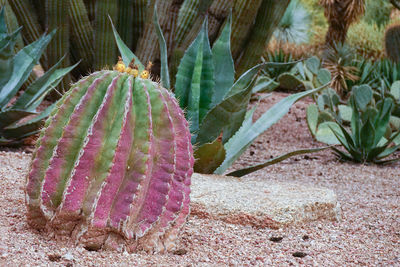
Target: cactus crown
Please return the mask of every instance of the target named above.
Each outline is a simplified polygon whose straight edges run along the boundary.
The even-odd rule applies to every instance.
[[[134,76],[135,78],[139,76],[139,70],[138,66],[133,63],[135,63],[135,59],[134,57],[128,66],[127,68],[120,56],[116,65],[115,65],[113,69],[119,72],[123,73],[127,73],[130,75]],[[145,70],[143,70],[140,74],[140,78],[145,79],[150,79],[150,72],[153,64],[150,60]]]
[[[61,100],[50,116],[38,142],[27,179],[26,194],[26,202],[28,209],[28,218],[31,225],[39,229],[49,229],[59,235],[72,237],[75,242],[93,248],[110,248],[130,251],[134,251],[139,248],[154,251],[162,251],[172,249],[173,243],[189,212],[190,179],[194,163],[190,132],[183,113],[173,95],[157,83],[149,80],[151,64],[140,74],[132,61],[127,68],[120,60],[112,71],[108,70],[96,72],[76,83]]]

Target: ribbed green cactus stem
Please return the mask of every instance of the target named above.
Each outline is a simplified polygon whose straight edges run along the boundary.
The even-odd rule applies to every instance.
[[[11,33],[17,30],[20,26],[17,20],[17,18],[11,7],[8,0],[0,0],[0,9],[4,8],[5,12],[4,13],[6,24],[7,24],[8,32]],[[18,36],[17,41],[15,47],[15,52],[16,52],[25,46],[23,44],[22,38],[21,36]]]
[[[263,0],[261,5],[258,11],[256,19],[245,44],[244,50],[236,64],[237,66],[237,70],[236,75],[240,75],[250,68],[257,64],[265,50],[266,45],[271,37],[276,27],[284,14],[287,7],[291,0]]]
[[[151,0],[146,16],[146,22],[144,26],[144,30],[143,34],[140,39],[137,47],[136,54],[142,62],[154,61],[157,57],[159,60],[159,47],[153,44],[157,43],[157,36],[154,27],[153,21],[153,17],[154,9],[157,2],[157,11],[159,15],[159,24],[165,33],[165,26],[170,18],[169,12],[173,4],[174,0],[167,0],[159,1]]]
[[[205,18],[211,5],[213,1],[214,0],[201,0],[198,5],[196,14],[190,28],[187,29],[187,31],[179,45],[180,48],[184,48],[185,49],[190,46],[190,45],[196,37],[202,26]],[[179,26],[179,21],[178,24]]]
[[[87,10],[83,0],[70,0],[69,12],[70,16],[71,32],[71,47],[70,51],[76,61],[82,60],[78,66],[79,73],[87,74],[91,68],[94,60],[93,32],[92,26],[90,22]]]
[[[29,224],[38,229],[47,229],[53,231],[58,235],[71,237],[77,243],[93,249],[126,249],[129,253],[140,249],[157,252],[173,249],[175,240],[189,212],[190,177],[193,171],[194,158],[190,141],[191,137],[188,126],[183,113],[172,94],[155,82],[123,72],[127,70],[119,63],[113,71],[105,70],[94,73],[76,83],[62,99],[47,121],[34,153],[27,180],[26,191],[26,200]]]
[[[209,9],[209,39],[212,44],[217,37],[220,30],[224,24],[225,21],[231,11],[233,7],[233,1],[231,0],[214,0],[211,5]]]
[[[242,50],[246,39],[253,24],[260,6],[263,0],[234,0],[233,13],[231,41],[231,47],[233,58],[236,59]]]
[[[388,27],[385,33],[385,51],[388,58],[397,63],[399,63],[400,61],[400,49],[399,51],[400,43],[400,25],[395,25]]]
[[[98,70],[106,66],[111,67],[115,61],[117,56],[117,50],[112,29],[109,18],[109,15],[112,21],[117,21],[118,9],[118,1],[100,0],[95,1],[96,8],[95,21],[95,50],[94,69]]]
[[[31,43],[38,39],[43,33],[41,26],[39,23],[37,15],[31,2],[24,0],[14,0],[9,2],[13,9],[21,26],[23,26],[22,30],[24,39],[27,44]]]
[[[133,46],[133,41],[135,36],[134,33],[133,27],[132,27],[134,19],[134,0],[118,0],[118,13],[117,30],[120,36],[126,45],[130,48]]]
[[[69,12],[70,1],[58,0],[46,0],[46,9],[47,19],[46,24],[49,31],[56,29],[58,30],[49,45],[47,49],[47,65],[52,66],[58,62],[64,55],[69,55],[69,36],[70,31],[69,16]],[[66,91],[71,81],[70,75],[66,75],[59,87],[59,91],[62,93]],[[61,67],[65,67],[70,66],[69,56],[67,56],[61,64]]]
[[[133,12],[134,14],[133,19],[133,23],[132,27],[133,31],[133,36],[136,38],[133,41],[131,49],[133,51],[135,51],[138,44],[140,38],[143,34],[147,11],[149,0],[135,0],[133,4]]]
[[[175,36],[175,44],[178,48],[179,47],[183,41],[185,37],[190,30],[198,14],[199,5],[199,1],[197,0],[185,0],[180,8],[178,18],[176,31]]]

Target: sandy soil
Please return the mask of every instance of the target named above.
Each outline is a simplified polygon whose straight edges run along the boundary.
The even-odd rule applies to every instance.
[[[57,242],[51,237],[30,229],[26,222],[23,190],[24,182],[30,158],[29,153],[7,149],[0,152],[0,266],[244,266],[391,266],[400,266],[400,162],[389,166],[361,165],[338,162],[330,151],[321,152],[307,156],[298,156],[252,174],[276,181],[293,181],[327,187],[335,191],[342,206],[343,221],[337,222],[315,222],[278,230],[256,229],[249,226],[232,225],[218,221],[200,219],[194,216],[190,216],[181,236],[178,251],[164,255],[148,255],[142,252],[130,255],[104,251],[99,252],[89,251],[64,242]],[[233,168],[264,161],[269,158],[298,148],[315,147],[322,145],[313,141],[308,132],[305,120],[305,108],[308,100],[297,103],[284,119],[258,138],[248,151],[240,158]],[[278,93],[261,102],[260,109],[265,110],[271,102],[280,99],[284,94]]]

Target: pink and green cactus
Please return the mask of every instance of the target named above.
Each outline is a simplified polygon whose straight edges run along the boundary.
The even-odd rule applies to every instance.
[[[173,249],[175,239],[189,212],[190,179],[192,174],[194,161],[188,124],[181,109],[172,94],[157,83],[145,78],[150,74],[145,69],[139,73],[135,68],[126,68],[120,61],[113,70],[105,70],[94,73],[77,82],[61,100],[49,118],[37,144],[27,179],[26,192],[26,200],[29,222],[34,228],[54,231],[58,236],[71,237],[76,243],[92,249],[109,248],[131,252],[140,249],[157,252]]]

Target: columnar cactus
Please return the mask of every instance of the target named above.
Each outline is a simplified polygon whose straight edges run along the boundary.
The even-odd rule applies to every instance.
[[[387,57],[394,62],[399,63],[400,61],[399,44],[400,46],[400,25],[396,24],[387,28],[385,34],[385,49]]]
[[[33,227],[53,231],[60,237],[71,236],[76,243],[92,249],[109,248],[131,252],[140,249],[157,252],[172,249],[175,239],[189,212],[190,180],[194,162],[189,129],[183,113],[172,94],[157,83],[146,78],[150,75],[147,70],[138,73],[138,69],[126,67],[120,61],[112,71],[106,70],[96,72],[77,82],[61,100],[46,123],[46,127],[42,132],[35,151],[27,179],[26,192],[26,202],[28,210],[28,220]]]

